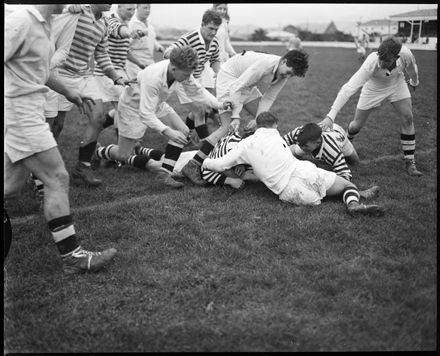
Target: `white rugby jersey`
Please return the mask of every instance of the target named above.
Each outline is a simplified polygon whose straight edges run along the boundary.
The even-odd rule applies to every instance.
[[[418,72],[415,59],[411,51],[407,47],[402,46],[399,57],[396,62],[396,67],[390,71],[379,67],[379,61],[378,52],[371,53],[365,60],[360,68],[340,90],[327,116],[334,120],[337,114],[349,99],[353,95],[363,86],[373,91],[379,91],[391,89],[405,79],[403,71],[407,72],[411,80],[417,85],[418,81]]]
[[[238,117],[243,105],[238,105],[240,102],[240,91],[244,90],[249,91],[254,87],[258,86],[264,93],[259,103],[257,115],[262,112],[268,111],[277,97],[279,93],[286,83],[289,78],[281,79],[274,79],[281,57],[276,55],[256,52],[252,51],[245,51],[232,57],[222,65],[220,72],[223,71],[228,75],[237,78],[231,84],[229,90],[231,101],[236,104],[232,112],[232,117]]]
[[[255,175],[261,181],[273,192],[278,195],[283,191],[288,184],[292,176],[298,167],[299,160],[293,156],[289,148],[280,135],[277,129],[273,128],[258,128],[254,134],[244,139],[237,143],[236,147],[220,158],[206,158],[203,163],[202,169],[206,169],[221,172],[231,168],[239,164],[249,164],[253,169]]]
[[[147,122],[147,126],[156,131],[161,132],[168,128],[156,115],[161,110],[163,103],[167,101],[172,92],[176,92],[181,104],[193,102],[199,102],[213,108],[220,109],[221,103],[211,94],[196,81],[192,75],[186,80],[182,82],[174,81],[170,87],[168,87],[167,80],[167,71],[170,60],[163,60],[147,67],[139,72],[137,78],[137,83],[124,87],[118,105],[127,106],[139,111],[139,116]]]

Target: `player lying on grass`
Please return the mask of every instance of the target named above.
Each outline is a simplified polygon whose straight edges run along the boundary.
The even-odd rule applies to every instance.
[[[137,141],[143,137],[148,127],[166,136],[169,140],[165,150],[165,156],[157,179],[161,181],[167,186],[173,188],[182,188],[184,184],[175,180],[171,174],[184,146],[188,144],[189,129],[177,113],[165,102],[174,91],[181,104],[190,104],[194,102],[199,102],[217,109],[226,109],[231,105],[228,101],[220,102],[197,82],[191,74],[198,67],[197,51],[187,46],[174,48],[170,54],[170,58],[153,64],[140,71],[137,78],[138,83],[124,89],[118,104],[118,126],[119,132],[118,145],[110,145],[98,148],[96,154],[99,159],[126,161],[132,154]],[[137,159],[140,167],[145,166],[141,156]]]
[[[308,70],[308,55],[300,50],[293,50],[288,52],[282,57],[275,55],[250,51],[245,51],[234,56],[222,64],[216,80],[216,95],[219,100],[230,100],[233,104],[232,110],[219,110],[221,126],[205,139],[200,149],[191,161],[183,168],[182,173],[194,183],[200,185],[205,185],[205,181],[202,179],[200,167],[203,161],[209,154],[218,140],[228,132],[230,124],[237,131],[240,124],[240,112],[244,107],[254,118],[261,112],[269,110],[290,77],[303,77]],[[255,119],[249,122],[247,129],[255,127]],[[259,87],[265,94],[261,94]]]
[[[352,178],[352,173],[347,163],[352,165],[359,164],[359,158],[352,144],[347,138],[346,134],[343,128],[335,123],[333,126],[333,131],[323,131],[319,125],[314,123],[310,123],[297,127],[282,137],[290,148],[295,157],[302,159],[316,160],[321,161],[331,166],[334,172],[338,175],[350,181]]]
[[[411,51],[400,43],[398,39],[391,37],[384,40],[380,45],[377,52],[370,53],[360,68],[340,90],[327,116],[320,124],[325,129],[331,129],[337,114],[351,97],[362,87],[354,118],[348,125],[348,137],[351,141],[365,124],[371,112],[382,104],[385,100],[389,101],[399,116],[401,121],[400,138],[407,173],[412,176],[422,176],[421,172],[416,168],[414,155],[415,151],[415,132],[410,91],[406,82],[404,72],[409,76],[409,84],[414,90],[419,84],[418,70],[415,59]]]
[[[334,173],[318,168],[312,163],[308,161],[302,161],[295,158],[277,130],[278,118],[269,112],[263,112],[256,119],[257,129],[255,133],[239,142],[236,147],[221,157],[213,159],[209,158],[205,159],[202,168],[218,172],[224,171],[240,164],[247,164],[251,166],[255,175],[262,182],[273,192],[278,195],[280,200],[298,205],[319,205],[325,196],[336,196],[341,195],[350,215],[356,215],[361,214],[375,216],[382,216],[385,208],[377,205],[365,205],[359,203],[360,196],[358,188],[352,183],[338,176]]]

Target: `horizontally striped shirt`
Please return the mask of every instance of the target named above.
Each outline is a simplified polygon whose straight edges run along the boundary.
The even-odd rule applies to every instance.
[[[322,138],[322,142],[321,146],[311,153],[314,158],[330,165],[335,173],[345,179],[350,181],[352,177],[351,171],[347,164],[341,148],[342,145],[345,140],[345,131],[338,125],[334,123],[334,131],[323,131],[321,136]],[[289,146],[298,145],[298,135],[303,126],[300,126],[283,136],[283,138]]]
[[[224,136],[218,141],[209,155],[208,158],[219,158],[223,156],[233,148],[237,145],[236,144],[242,140],[241,136],[234,132],[230,132]],[[224,185],[227,176],[223,173],[214,172],[203,168],[202,173],[202,178],[207,181],[213,184]]]
[[[124,69],[131,40],[130,38],[122,38],[119,33],[121,26],[128,26],[128,24],[122,21],[116,14],[112,13],[109,17],[103,18],[106,22],[107,26],[108,40],[108,53],[111,61],[115,69]],[[95,62],[95,74],[99,76],[105,76],[99,64]]]
[[[205,67],[205,63],[209,61],[213,63],[220,60],[219,55],[219,46],[217,38],[215,38],[210,42],[208,50],[206,50],[205,42],[199,30],[195,30],[186,34],[181,37],[168,48],[164,55],[169,55],[171,49],[175,47],[180,47],[189,46],[197,51],[198,59],[199,63],[197,69],[193,73],[194,78],[200,78],[201,74]]]
[[[63,65],[59,69],[60,74],[68,76],[80,77],[92,73],[89,63],[94,55],[96,61],[103,70],[107,72],[114,70],[107,52],[108,48],[107,31],[105,22],[103,18],[96,19],[89,5],[82,5],[82,12],[78,20],[77,26],[70,49],[69,53]]]

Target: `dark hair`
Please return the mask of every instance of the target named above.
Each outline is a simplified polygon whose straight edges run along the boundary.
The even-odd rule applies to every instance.
[[[287,52],[282,58],[282,59],[286,59],[286,65],[289,67],[293,68],[294,74],[295,76],[304,77],[308,69],[308,54],[304,51],[299,49],[295,49]]]
[[[398,38],[394,37],[389,37],[385,39],[384,39],[380,45],[379,44],[378,51],[379,59],[386,59],[392,57],[393,57],[399,54],[401,50],[402,44]]]
[[[178,68],[182,70],[195,70],[198,66],[198,56],[196,50],[188,46],[181,47],[176,47],[172,49],[169,56],[170,62]]]
[[[271,127],[274,125],[272,124],[278,123],[278,118],[273,114],[267,111],[259,114],[256,119],[256,123],[258,128],[263,127],[267,127],[265,128]]]
[[[204,12],[202,19],[202,24],[205,25],[210,24],[208,23],[212,22],[215,24],[213,25],[220,26],[222,23],[222,19],[220,15],[214,10],[209,9]]]
[[[297,141],[300,147],[304,145],[308,142],[310,141],[314,141],[320,138],[322,133],[322,129],[318,124],[314,123],[308,123],[303,126],[299,131],[299,132],[297,136]]]

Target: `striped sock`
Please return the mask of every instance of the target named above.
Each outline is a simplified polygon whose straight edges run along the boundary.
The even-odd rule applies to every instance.
[[[143,146],[136,146],[135,149],[135,154],[138,155],[143,155],[148,157],[154,160],[159,161],[164,154],[161,150],[150,148]]]
[[[411,135],[405,134],[401,134],[401,146],[403,151],[404,157],[404,159],[413,160],[414,160],[415,146],[415,134],[409,134]]]
[[[113,144],[110,144],[110,145],[99,147],[96,151],[96,155],[99,159],[114,160],[114,159],[111,154],[111,149],[117,145]]]
[[[52,220],[48,222],[48,226],[52,234],[54,240],[61,255],[66,255],[72,252],[79,247],[79,245],[76,238],[72,215],[66,215]]]
[[[359,203],[360,196],[359,194],[359,190],[353,186],[349,187],[347,187],[343,192],[343,202],[348,206],[350,203],[355,202]]]
[[[172,173],[175,165],[182,151],[183,147],[183,145],[178,144],[174,142],[169,142],[166,147],[165,150],[165,156],[162,165],[162,170],[163,170],[170,174]]]
[[[200,139],[203,139],[209,136],[209,132],[208,127],[206,124],[202,124],[202,125],[195,127],[195,130]]]
[[[207,158],[207,157],[214,147],[210,142],[205,140],[206,141],[203,141],[202,145],[198,152],[196,153],[192,159],[197,165],[201,166],[205,158]]]
[[[147,163],[150,159],[151,158],[145,155],[139,155],[131,154],[127,159],[125,163],[126,164],[130,166],[138,168],[144,170],[146,169],[146,165]]]

